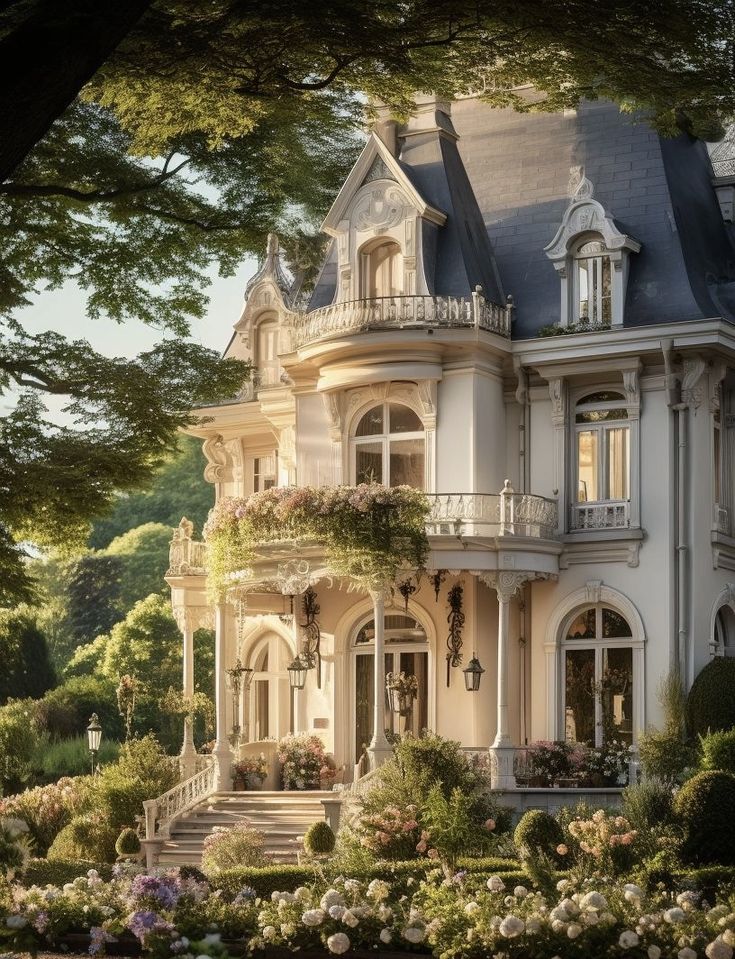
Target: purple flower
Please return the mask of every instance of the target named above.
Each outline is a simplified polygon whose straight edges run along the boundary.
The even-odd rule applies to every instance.
[[[155,899],[164,910],[174,908],[181,894],[181,890],[177,880],[171,876],[158,877],[142,874],[135,877],[131,886],[131,895],[136,899]]]
[[[105,943],[116,942],[116,938],[111,935],[102,927],[92,927],[90,930],[90,943],[88,951],[92,957],[103,951]]]

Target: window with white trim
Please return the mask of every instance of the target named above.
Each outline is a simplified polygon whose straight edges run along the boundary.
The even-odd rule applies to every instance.
[[[253,492],[260,492],[271,488],[277,485],[277,451],[269,454],[253,457]]]
[[[357,484],[375,482],[390,486],[408,485],[420,489],[425,489],[425,432],[421,420],[414,410],[403,404],[387,401],[371,408],[360,417],[351,440],[351,458],[353,482]]]
[[[714,645],[715,655],[726,657],[735,657],[735,613],[729,605],[723,605],[717,611],[715,616],[714,633],[713,641]]]
[[[564,738],[598,747],[613,740],[633,745],[635,724],[641,718],[634,715],[634,663],[632,631],[628,622],[618,611],[600,602],[575,613],[568,619],[562,642],[562,709]]]
[[[573,322],[594,326],[610,326],[612,321],[612,271],[610,257],[603,242],[598,239],[582,243],[577,249],[574,255],[574,311]]]
[[[400,245],[396,242],[382,240],[363,249],[361,255],[362,280],[361,284],[362,296],[372,298],[396,296],[403,294],[403,259]]]
[[[278,385],[280,381],[280,365],[278,357],[278,324],[276,318],[262,320],[257,326],[256,343],[256,357],[257,377],[259,386],[264,387]]]
[[[574,481],[571,523],[572,529],[628,527],[630,521],[630,427],[625,399],[621,393],[610,390],[603,390],[583,396],[574,407]]]

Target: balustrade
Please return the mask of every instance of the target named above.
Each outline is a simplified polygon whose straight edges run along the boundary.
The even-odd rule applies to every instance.
[[[383,329],[441,328],[476,328],[496,333],[505,337],[510,337],[511,306],[501,306],[486,300],[480,292],[468,297],[433,296],[423,295],[365,298],[331,304],[305,314],[292,314],[290,320],[291,348],[295,349],[312,342],[337,335]]]
[[[594,530],[628,528],[630,524],[629,501],[620,501],[616,502],[607,502],[576,504],[571,507],[570,528],[574,530]]]
[[[203,800],[214,794],[215,790],[216,771],[212,756],[208,756],[206,765],[192,776],[178,784],[158,798],[144,802],[146,839],[167,838],[171,824],[174,820]]]

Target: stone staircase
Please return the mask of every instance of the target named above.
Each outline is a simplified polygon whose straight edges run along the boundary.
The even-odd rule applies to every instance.
[[[232,826],[245,820],[253,827],[266,834],[265,850],[276,863],[295,863],[301,847],[301,839],[309,825],[325,818],[321,799],[333,797],[334,793],[321,791],[301,792],[220,792],[203,801],[172,823],[170,837],[160,849],[159,861],[160,865],[200,865],[203,842],[216,826]]]

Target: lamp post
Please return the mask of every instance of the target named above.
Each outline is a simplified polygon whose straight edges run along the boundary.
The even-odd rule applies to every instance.
[[[102,730],[97,714],[93,713],[91,717],[87,728],[88,746],[91,756],[92,772],[93,776],[97,771],[97,758],[101,742]]]
[[[481,677],[485,670],[480,663],[473,651],[473,656],[468,665],[463,671],[466,689],[469,692],[475,692],[479,690]]]
[[[233,697],[232,747],[237,750],[239,746],[241,728],[239,720],[240,714],[240,699],[241,691],[249,687],[254,672],[252,668],[244,666],[238,656],[234,666],[226,670],[227,682]]]

